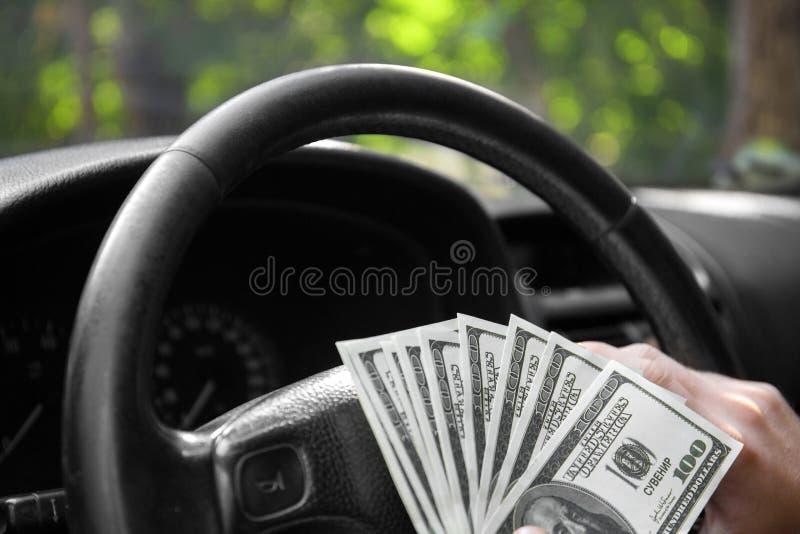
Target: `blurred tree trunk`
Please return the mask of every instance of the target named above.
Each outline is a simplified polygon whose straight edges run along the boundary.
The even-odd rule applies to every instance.
[[[513,87],[516,94],[508,95],[530,109],[543,113],[540,91],[536,90],[542,81],[537,79],[534,63],[531,57],[531,51],[535,49],[531,39],[530,27],[522,17],[515,17],[508,23],[503,36],[504,44],[509,57],[509,65],[513,65],[515,81],[517,86]]]
[[[734,57],[733,90],[726,134],[723,145],[723,156],[730,158],[743,144],[756,137],[768,137],[776,139],[795,151],[800,151],[800,0],[737,0],[735,8],[732,47]]]
[[[93,139],[95,128],[95,118],[92,97],[93,85],[91,75],[91,58],[92,48],[91,35],[89,29],[89,11],[83,0],[70,0],[64,3],[65,17],[68,33],[75,56],[79,80],[79,90],[81,109],[81,118],[77,133],[77,141],[85,142]]]
[[[179,133],[183,129],[186,115],[185,82],[184,73],[172,71],[164,65],[163,56],[165,52],[163,42],[158,39],[146,12],[147,8],[139,6],[139,2],[128,0],[117,0],[115,3],[119,10],[122,30],[114,49],[116,72],[120,82],[130,120],[130,127],[126,135],[142,136]]]

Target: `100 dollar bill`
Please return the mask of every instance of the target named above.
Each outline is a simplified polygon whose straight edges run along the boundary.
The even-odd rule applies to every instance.
[[[464,381],[461,375],[460,350],[457,332],[427,327],[418,330],[421,347],[422,366],[430,386],[430,394],[433,399],[432,406],[447,477],[452,494],[458,499],[459,511],[463,510],[465,518],[471,508],[471,502],[466,463],[464,454],[466,438],[464,427]],[[472,525],[468,520],[465,532],[472,532]]]
[[[527,524],[536,524],[551,532],[557,524],[574,526],[578,530],[632,534],[667,534],[688,532],[715,489],[743,446],[671,395],[665,395],[635,371],[615,362],[610,362],[541,452],[529,466],[484,526],[485,533],[508,530]]]
[[[523,408],[523,412],[512,428],[512,436],[509,442],[508,450],[498,475],[497,482],[489,502],[488,508],[493,509],[497,507],[504,496],[526,469],[532,460],[580,400],[583,391],[593,382],[608,360],[592,353],[583,347],[555,333],[551,333],[541,358],[540,369],[536,374],[532,388],[534,395]]]
[[[475,515],[476,524],[482,521],[490,496],[493,491],[508,448],[514,426],[524,412],[524,407],[535,398],[533,387],[550,332],[512,314],[507,330],[507,338],[503,348],[497,382],[497,390],[493,404],[491,420],[487,431],[485,452],[483,457]]]
[[[490,443],[487,432],[493,418],[493,410],[498,381],[498,372],[502,364],[503,350],[506,339],[507,326],[463,314],[458,314],[458,333],[461,350],[461,371],[467,391],[464,397],[465,414],[464,423],[466,438],[465,458],[472,502],[471,516],[474,524],[478,524],[483,512],[480,505],[478,489],[485,450]]]
[[[352,374],[360,402],[384,458],[397,487],[401,498],[417,530],[423,529],[444,534],[444,530],[437,508],[435,493],[427,476],[421,459],[413,444],[399,407],[395,406],[389,395],[388,389],[374,361],[378,355],[382,356],[382,350],[374,347],[380,342],[374,338],[370,340],[355,340],[336,344],[343,362]]]

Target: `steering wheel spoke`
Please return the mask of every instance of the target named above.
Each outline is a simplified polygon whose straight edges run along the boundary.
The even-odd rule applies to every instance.
[[[371,488],[391,486],[387,469],[361,409],[348,371],[339,367],[271,393],[235,412],[212,433],[212,455],[222,521],[225,532],[258,532],[277,527],[306,531],[313,527],[329,532],[410,531],[411,526],[396,493],[385,493],[384,502],[376,503]]]
[[[174,533],[189,532],[201,534],[218,532],[219,519],[214,500],[214,481],[211,468],[213,442],[210,435],[205,433],[180,431],[159,427],[158,432],[147,437],[143,432],[142,439],[132,442],[141,463],[147,462],[147,469],[136,468],[139,472],[123,472],[131,497],[141,504],[164,530],[169,525]]]

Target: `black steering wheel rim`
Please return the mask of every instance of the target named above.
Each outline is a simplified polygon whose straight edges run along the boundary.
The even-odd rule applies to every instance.
[[[73,332],[65,392],[64,435],[64,465],[71,526],[81,532],[133,532],[144,530],[204,532],[232,528],[224,513],[180,495],[189,483],[199,495],[220,490],[207,462],[214,446],[212,432],[183,433],[163,428],[154,417],[148,396],[149,366],[156,331],[170,283],[184,251],[200,224],[233,188],[272,157],[312,141],[351,134],[376,133],[413,137],[455,148],[502,171],[544,199],[583,236],[620,276],[653,325],[665,349],[699,367],[733,373],[736,368],[732,352],[720,334],[712,309],[687,266],[645,210],[640,207],[628,190],[580,149],[523,108],[487,90],[455,78],[416,69],[383,65],[350,65],[305,71],[264,83],[228,101],[189,128],[146,171],[118,213],[101,246],[83,292]]]

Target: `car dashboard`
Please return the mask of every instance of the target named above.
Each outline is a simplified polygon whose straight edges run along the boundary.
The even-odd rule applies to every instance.
[[[325,143],[302,148],[269,164],[226,199],[196,237],[176,275],[153,352],[151,396],[155,412],[164,425],[192,429],[253,398],[340,363],[332,341],[449,318],[459,311],[501,320],[514,312],[576,339],[597,339],[616,344],[655,340],[650,325],[609,266],[605,266],[568,225],[537,198],[521,190],[508,201],[485,201],[451,180],[411,164],[339,143]],[[61,487],[60,447],[62,394],[71,326],[86,276],[111,219],[140,174],[170,141],[167,137],[69,148],[0,161],[0,404],[0,496]],[[642,190],[636,196],[649,209],[689,265],[713,304],[744,376],[776,383],[793,403],[800,397],[797,377],[800,309],[800,203],[796,199],[735,192]],[[470,246],[469,267],[488,266],[510,272],[528,266],[534,274],[525,294],[479,295],[421,287],[407,293],[382,276],[389,267],[399,280],[410,280],[419,265],[463,266],[452,250],[459,243]],[[332,273],[362,273],[376,271],[370,291],[330,285]]]

